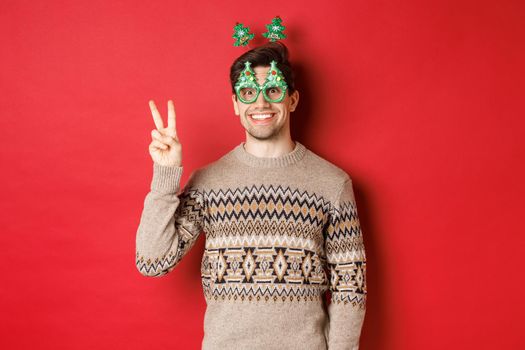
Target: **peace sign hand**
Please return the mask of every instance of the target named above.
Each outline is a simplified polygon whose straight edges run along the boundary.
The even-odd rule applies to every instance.
[[[161,116],[153,100],[149,100],[149,104],[156,128],[151,131],[152,141],[149,146],[149,152],[154,162],[163,166],[182,166],[182,148],[176,132],[176,122],[174,105],[172,100],[168,100],[168,124],[165,128]]]

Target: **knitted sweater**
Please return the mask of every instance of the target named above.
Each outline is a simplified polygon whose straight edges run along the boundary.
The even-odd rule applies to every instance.
[[[146,196],[136,238],[136,267],[141,274],[154,277],[162,276],[173,270],[192,247],[201,233],[205,232],[205,247],[201,264],[202,286],[207,305],[204,321],[204,336],[201,349],[310,349],[315,350],[358,349],[366,302],[366,257],[351,180],[347,173],[295,141],[294,151],[278,157],[258,157],[246,151],[243,142],[217,160],[192,172],[185,187],[181,190],[180,183],[183,167],[169,167],[153,163],[153,177],[149,192]],[[325,290],[331,293],[330,304],[324,298]]]

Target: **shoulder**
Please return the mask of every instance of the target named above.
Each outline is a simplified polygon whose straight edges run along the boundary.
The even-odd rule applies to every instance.
[[[348,173],[339,166],[331,162],[310,150],[307,150],[304,162],[305,171],[308,173],[310,181],[312,181],[312,185],[319,189],[322,189],[322,192],[331,204],[337,202],[344,188],[353,186],[350,174]]]
[[[200,187],[206,187],[218,181],[225,176],[231,171],[231,167],[234,166],[234,162],[231,158],[231,152],[228,152],[216,159],[203,166],[197,168],[192,171],[191,178],[194,182],[199,184]]]
[[[306,154],[305,161],[306,166],[308,166],[309,172],[318,177],[319,178],[325,178],[329,180],[333,183],[340,183],[342,184],[347,181],[351,181],[350,175],[344,170],[340,167],[324,158],[312,151],[308,149]]]

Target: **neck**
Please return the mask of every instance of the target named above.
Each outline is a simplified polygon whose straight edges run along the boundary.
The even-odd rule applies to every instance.
[[[285,154],[282,154],[278,156],[263,157],[254,155],[250,153],[246,150],[246,142],[240,143],[233,151],[234,156],[239,160],[250,167],[257,168],[275,169],[290,166],[300,161],[307,152],[307,148],[298,141],[295,141],[295,148],[291,151]]]
[[[290,137],[286,138],[282,138],[278,140],[259,140],[252,137],[247,137],[244,146],[245,151],[257,157],[278,157],[289,153],[294,150],[295,146],[295,142]]]

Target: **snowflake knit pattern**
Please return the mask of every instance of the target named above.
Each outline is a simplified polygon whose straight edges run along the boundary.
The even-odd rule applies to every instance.
[[[143,276],[160,277],[173,270],[194,245],[201,233],[205,233],[205,247],[201,264],[202,287],[207,306],[204,321],[204,336],[201,349],[316,349],[357,349],[366,308],[366,255],[351,179],[347,173],[295,141],[294,151],[278,157],[258,157],[247,152],[243,142],[217,160],[193,172],[182,191],[180,184],[183,167],[168,167],[154,163],[150,191],[146,196],[136,238],[136,267]],[[331,293],[330,303],[326,303],[325,292]]]

